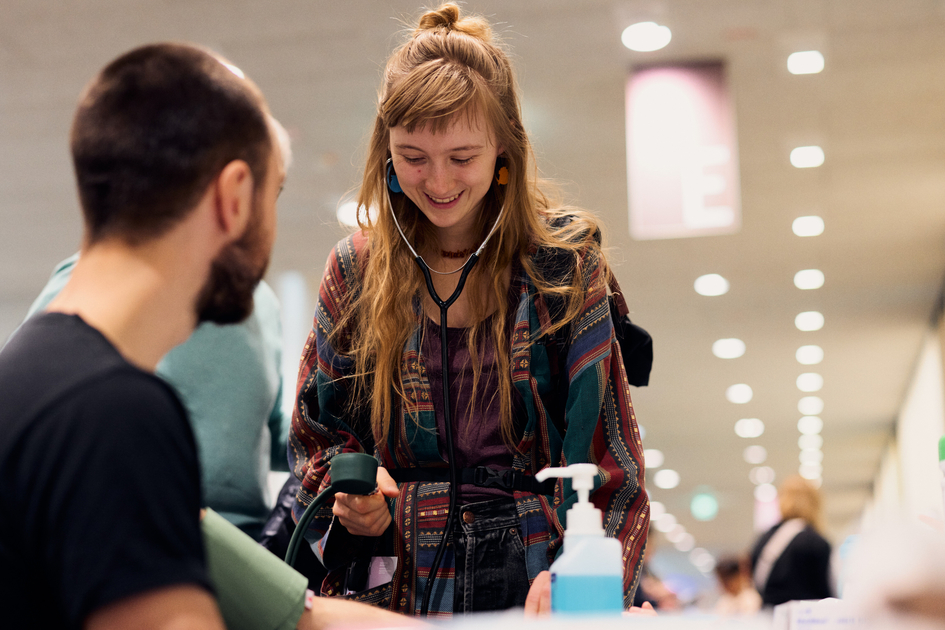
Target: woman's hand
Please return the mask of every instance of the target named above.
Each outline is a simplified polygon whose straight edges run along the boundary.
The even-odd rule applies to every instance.
[[[344,493],[337,493],[334,498],[333,514],[338,520],[351,534],[366,536],[378,536],[382,534],[391,522],[391,518],[386,498],[398,496],[399,490],[396,483],[389,474],[384,467],[378,467],[376,481],[378,490],[369,495],[355,495]]]
[[[526,617],[533,617],[549,615],[551,610],[550,601],[551,596],[550,594],[551,580],[549,571],[542,571],[537,575],[530,588],[526,598],[524,611]]]
[[[657,612],[650,603],[651,602],[645,601],[641,607],[632,607],[623,613],[624,616],[657,616]]]

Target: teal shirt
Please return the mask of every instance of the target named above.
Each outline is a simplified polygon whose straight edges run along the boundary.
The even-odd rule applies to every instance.
[[[233,325],[200,324],[186,342],[172,349],[157,366],[156,373],[174,387],[188,411],[198,447],[205,504],[254,538],[258,537],[271,509],[267,478],[270,470],[288,471],[286,443],[290,420],[282,411],[281,342],[280,310],[276,294],[262,281],[254,294],[254,311],[246,321]],[[31,307],[27,317],[44,309],[65,285],[78,258],[77,254],[57,264],[49,281]]]

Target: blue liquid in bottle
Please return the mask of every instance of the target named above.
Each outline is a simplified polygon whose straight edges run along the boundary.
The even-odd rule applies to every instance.
[[[551,595],[553,613],[592,615],[620,615],[623,610],[623,586],[621,577],[614,575],[568,575],[552,574]]]

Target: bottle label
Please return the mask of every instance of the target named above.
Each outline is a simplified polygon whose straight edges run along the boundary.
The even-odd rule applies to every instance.
[[[623,610],[623,586],[621,576],[572,575],[552,574],[551,588],[551,605],[553,613],[576,614],[621,614]]]

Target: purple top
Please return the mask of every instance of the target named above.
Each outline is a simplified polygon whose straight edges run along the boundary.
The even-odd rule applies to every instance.
[[[454,455],[459,469],[486,466],[499,470],[507,470],[512,468],[512,452],[502,439],[495,346],[490,325],[479,339],[479,357],[482,363],[482,370],[476,393],[476,399],[471,405],[473,371],[467,344],[467,328],[447,328],[450,366],[448,372],[450,387],[452,431],[454,443]],[[445,422],[443,410],[442,370],[440,326],[427,317],[421,349],[431,389],[431,395],[436,417],[439,449],[444,459],[448,459],[445,438]],[[508,497],[511,493],[499,488],[486,488],[462,483],[459,499],[460,505],[501,497]]]

